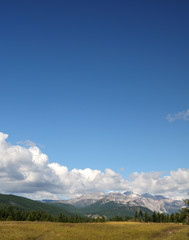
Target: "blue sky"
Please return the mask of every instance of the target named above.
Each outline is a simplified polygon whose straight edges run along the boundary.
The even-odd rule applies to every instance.
[[[168,173],[179,168],[188,169],[189,149],[189,123],[188,118],[184,118],[189,108],[189,43],[189,30],[188,1],[104,1],[8,1],[0,2],[0,27],[1,31],[0,44],[0,81],[1,85],[0,102],[0,131],[9,135],[8,142],[14,145],[21,141],[30,140],[36,143],[43,153],[47,154],[50,163],[55,162],[65,166],[70,170],[88,168],[102,170],[109,168],[126,178],[135,171],[140,172],[160,171]],[[174,121],[166,120],[169,113],[172,117],[177,116]],[[176,114],[182,111],[181,118]]]

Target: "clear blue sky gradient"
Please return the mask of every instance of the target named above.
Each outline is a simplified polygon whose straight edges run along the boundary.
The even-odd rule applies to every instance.
[[[110,168],[118,173],[123,168],[122,176],[126,176],[135,171],[141,172],[158,171],[168,172],[176,168],[189,168],[189,122],[180,120],[171,123],[166,120],[168,113],[172,114],[189,109],[189,1],[160,0],[100,1],[40,1],[13,1],[5,0],[0,2],[0,131],[9,134],[9,140],[13,145],[18,141],[29,139],[33,141],[38,145],[44,145],[42,151],[48,155],[50,162],[57,162],[66,166],[70,169],[77,168],[105,169]]]

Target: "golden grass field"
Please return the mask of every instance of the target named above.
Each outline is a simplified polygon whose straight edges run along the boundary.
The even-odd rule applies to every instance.
[[[165,224],[161,223],[146,223],[124,222],[117,222],[95,223],[62,223],[28,222],[10,222],[0,222],[0,240],[189,240],[189,226],[185,225],[168,223]]]

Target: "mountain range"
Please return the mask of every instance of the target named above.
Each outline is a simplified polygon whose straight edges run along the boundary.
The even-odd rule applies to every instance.
[[[115,214],[122,216],[124,215],[133,216],[135,211],[138,210],[146,211],[149,213],[153,211],[168,214],[174,213],[181,209],[184,205],[183,201],[179,200],[175,200],[165,197],[161,195],[153,195],[148,193],[140,194],[134,193],[130,191],[124,192],[111,192],[107,193],[91,194],[83,195],[79,197],[67,200],[51,201],[51,204],[61,207],[61,204],[72,205],[78,213],[83,214],[89,214],[87,215],[93,214],[104,215],[110,217],[115,216]]]
[[[25,211],[31,211],[38,210],[47,212],[48,214],[57,215],[61,213],[68,216],[75,214],[78,214],[82,216],[89,216],[93,217],[98,216],[104,216],[107,218],[111,218],[117,215],[123,217],[128,216],[133,217],[136,211],[142,210],[144,212],[148,212],[150,215],[154,211],[167,214],[175,213],[184,206],[184,202],[180,200],[176,200],[170,199],[161,195],[152,195],[148,193],[140,194],[135,193],[128,191],[126,192],[119,192],[99,193],[83,195],[79,197],[71,199],[65,200],[49,200],[36,201],[22,197],[11,195],[0,194],[0,208],[11,206],[14,208],[19,209]]]

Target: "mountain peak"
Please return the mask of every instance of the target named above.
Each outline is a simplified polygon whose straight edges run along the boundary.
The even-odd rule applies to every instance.
[[[161,195],[153,195],[149,193],[143,193],[145,194],[141,194],[141,197],[154,199],[155,200],[167,199],[167,198]]]
[[[127,191],[122,193],[127,196],[134,194],[133,193],[132,191],[131,191]]]

